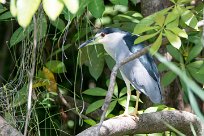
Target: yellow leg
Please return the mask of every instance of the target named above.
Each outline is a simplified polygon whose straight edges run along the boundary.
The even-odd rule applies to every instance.
[[[138,112],[138,105],[140,93],[139,91],[136,91],[137,96],[136,101],[136,103],[134,111],[132,114],[135,116],[137,116]]]

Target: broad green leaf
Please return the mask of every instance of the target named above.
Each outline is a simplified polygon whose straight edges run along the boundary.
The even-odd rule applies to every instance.
[[[17,18],[18,22],[21,26],[25,28],[26,27],[30,24],[31,21],[33,16],[37,10],[40,4],[41,0],[17,0],[16,4],[17,6]]]
[[[196,61],[187,65],[187,69],[192,77],[198,82],[202,84],[204,84],[204,75],[199,73],[199,71],[202,65],[204,65],[204,62],[202,61]]]
[[[163,72],[169,70],[168,67],[166,67],[163,63],[159,63],[158,68],[159,72]]]
[[[150,53],[153,55],[156,51],[157,52],[160,47],[162,43],[162,31],[156,40],[153,44],[150,49]]]
[[[76,14],[79,8],[79,0],[61,0],[63,1],[65,5],[72,14]]]
[[[165,28],[171,31],[175,34],[179,36],[187,39],[188,37],[187,32],[186,34],[185,30],[183,30],[177,27],[175,27],[167,28],[169,27]]]
[[[113,100],[110,104],[106,113],[106,116],[112,112],[115,107],[117,103],[116,99],[114,102]]]
[[[89,65],[89,71],[92,77],[94,77],[95,80],[97,80],[102,73],[103,72],[104,64],[104,57],[102,55],[103,51],[103,47],[101,46],[99,46],[91,52],[89,52],[90,60],[88,67]]]
[[[112,3],[116,5],[121,5],[128,6],[128,0],[110,0],[111,2]]]
[[[11,47],[15,45],[20,42],[28,36],[33,29],[33,25],[30,25],[29,27],[24,30],[22,27],[18,28],[12,35],[10,41],[10,47]]]
[[[195,44],[194,45],[191,49],[189,53],[186,61],[189,62],[193,59],[199,55],[203,48],[202,41],[201,42],[201,37],[195,36],[191,36],[187,39],[191,42]]]
[[[62,32],[64,30],[65,26],[65,24],[63,20],[59,18],[58,17],[55,21],[51,21],[51,24],[56,27],[56,28]]]
[[[179,23],[179,18],[176,18],[175,20],[167,24],[166,27],[169,28],[178,27]]]
[[[149,39],[157,35],[159,31],[158,32],[151,34],[138,37],[134,42],[134,44],[137,44]]]
[[[197,25],[198,21],[196,17],[190,10],[186,10],[181,16],[181,18],[184,22],[184,23],[192,28],[196,29],[197,31],[198,27]]]
[[[164,73],[166,74],[162,77],[161,82],[164,87],[168,86],[170,84],[174,81],[177,76],[177,75],[172,72],[173,71],[168,71],[170,72]]]
[[[83,94],[94,96],[106,96],[107,91],[101,88],[95,87],[97,88],[91,88],[87,90],[84,91]]]
[[[28,90],[28,86],[26,83],[16,94],[16,96],[15,94],[13,101],[14,99],[13,103],[13,107],[16,107],[21,106],[21,105],[26,103],[27,101]]]
[[[104,1],[102,0],[91,0],[89,4],[88,5],[88,9],[95,18],[101,18],[103,14],[104,10],[105,12],[105,8]]]
[[[202,66],[201,66],[198,72],[198,74],[204,74],[204,65]]]
[[[173,56],[173,58],[180,62],[182,58],[182,56],[180,52],[178,51],[180,50],[178,50],[172,46],[171,45],[167,45],[167,51],[171,54],[169,55]]]
[[[157,24],[161,27],[163,26],[165,20],[165,16],[160,14],[156,15],[156,17],[154,19],[154,20],[156,23]]]
[[[48,69],[54,73],[62,73],[66,72],[66,68],[63,62],[56,60],[50,60],[52,61],[48,61],[45,65]]]
[[[7,11],[9,12],[6,12],[1,15],[0,16],[0,20],[2,20],[11,19],[12,17],[11,12]]]
[[[181,81],[182,79],[183,81],[187,87],[189,87],[199,98],[200,96],[200,99],[204,101],[204,93],[203,89],[202,89],[191,79],[185,74],[185,72],[180,69],[175,65],[171,62],[167,60],[167,59],[160,55],[161,54],[156,53],[154,56],[162,63],[163,63],[171,70],[180,77]]]
[[[171,32],[167,30],[165,30],[165,33],[167,38],[172,45],[173,46],[178,49],[181,47],[181,41],[179,37]]]
[[[104,99],[103,99],[96,101],[89,105],[86,111],[86,114],[88,114],[92,112],[101,107],[104,103]]]
[[[127,94],[127,87],[125,87],[120,91],[119,96],[119,98]],[[131,86],[130,89],[132,91],[135,89]]]
[[[168,13],[167,17],[166,17],[164,25],[166,25],[170,23],[171,22],[172,22],[178,18],[178,14],[174,13],[175,12],[171,12],[169,13]]]
[[[53,21],[59,16],[62,11],[64,6],[61,0],[43,0],[43,7],[45,12],[52,21]]]
[[[83,121],[92,126],[96,125],[96,122],[94,120],[90,119],[84,119]]]
[[[135,27],[134,32],[134,34],[140,34],[147,31],[152,30],[159,29],[159,26],[145,26],[143,27]]]
[[[16,0],[10,0],[10,11],[12,15],[12,16],[16,17],[17,15],[17,9],[16,4]]]

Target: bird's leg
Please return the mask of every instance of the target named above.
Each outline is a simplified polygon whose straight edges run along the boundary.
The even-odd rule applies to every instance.
[[[137,116],[138,112],[138,105],[140,93],[139,91],[136,91],[137,96],[136,101],[134,112],[132,114],[133,116]]]

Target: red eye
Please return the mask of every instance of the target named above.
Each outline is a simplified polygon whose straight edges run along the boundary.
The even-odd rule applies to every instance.
[[[103,38],[106,34],[105,33],[101,33],[101,35]]]

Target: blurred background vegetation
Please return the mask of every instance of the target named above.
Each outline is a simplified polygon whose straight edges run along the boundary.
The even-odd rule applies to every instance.
[[[21,132],[23,132],[24,128],[27,109],[27,102],[29,75],[32,67],[32,61],[34,32],[37,32],[37,45],[36,62],[33,86],[32,103],[32,112],[28,130],[28,135],[40,135],[44,136],[67,135],[74,135],[91,126],[96,124],[99,120],[102,112],[100,109],[103,104],[108,87],[111,70],[115,63],[111,57],[104,51],[103,46],[89,46],[78,51],[78,46],[92,36],[100,29],[106,27],[116,27],[129,32],[140,35],[136,43],[143,42],[147,44],[153,44],[150,50],[153,55],[158,52],[166,58],[169,62],[161,63],[157,61],[158,67],[161,74],[161,82],[163,90],[163,103],[158,105],[154,105],[144,96],[141,97],[139,108],[141,114],[146,113],[164,110],[184,110],[195,113],[203,120],[204,106],[204,94],[203,90],[204,78],[204,65],[203,38],[202,27],[198,28],[198,22],[203,20],[203,4],[201,0],[154,0],[150,1],[146,0],[112,0],[108,1],[102,0],[56,0],[52,2],[48,0],[10,0],[3,4],[0,4],[0,103],[0,115]],[[107,118],[113,117],[123,113],[126,100],[126,89],[119,73],[117,74],[117,82],[114,89],[114,95],[107,114]],[[132,110],[135,102],[135,91],[132,91],[130,110]],[[177,135],[172,132],[157,133],[157,135]],[[36,24],[32,20],[33,14],[37,20]],[[64,97],[67,103],[61,102]],[[63,97],[58,97],[59,91]],[[162,44],[162,39],[167,41]],[[155,55],[158,60],[160,55]],[[36,31],[33,27],[37,26]],[[3,3],[6,1],[0,0]]]

